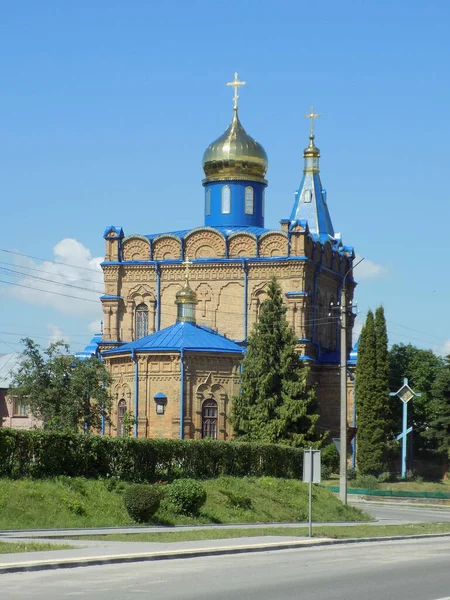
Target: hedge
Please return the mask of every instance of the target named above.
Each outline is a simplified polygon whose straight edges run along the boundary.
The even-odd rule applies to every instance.
[[[222,475],[241,476],[269,476],[300,479],[302,475],[302,450],[287,446],[267,444],[196,440],[142,439],[123,437],[110,438],[93,435],[46,432],[41,430],[24,431],[0,428],[0,476],[12,478],[32,477],[43,478],[63,475],[72,477],[103,478],[112,477],[136,483],[189,478],[201,479],[214,478]]]

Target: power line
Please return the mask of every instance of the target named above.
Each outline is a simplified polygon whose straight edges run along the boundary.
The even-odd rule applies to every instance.
[[[94,300],[83,298],[78,297],[51,291],[45,290],[31,286],[0,280],[0,283],[2,283],[19,287],[31,289],[45,293],[66,297],[73,299],[85,301],[98,304],[98,300]]]
[[[78,269],[96,272],[97,274],[100,270],[91,268],[74,265],[67,263],[39,257],[5,249],[0,248],[0,252],[4,252],[10,254],[30,258],[41,261],[71,267]]]
[[[21,265],[16,265],[13,263],[4,261],[0,261],[0,264],[6,265],[17,268],[24,269],[27,271],[34,271],[48,274],[53,276],[62,277],[69,279],[72,279],[78,281],[84,281],[92,283],[96,283],[94,279],[87,279],[76,276],[75,278],[73,274],[69,275],[66,275],[62,273],[50,273],[44,269],[40,269]],[[103,275],[103,271],[94,271],[98,275]],[[57,264],[62,264],[61,262]],[[28,276],[28,274],[25,275]]]
[[[42,281],[46,283],[50,283],[58,286],[71,288],[80,289],[84,291],[91,291],[95,293],[103,293],[103,290],[95,290],[91,288],[85,287],[81,287],[76,285],[63,282],[59,282],[51,279],[45,278],[15,270],[11,269],[7,269],[3,267],[0,267],[0,272],[7,276],[20,277]]]

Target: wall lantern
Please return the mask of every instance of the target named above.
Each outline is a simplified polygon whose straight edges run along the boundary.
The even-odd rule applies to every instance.
[[[165,411],[165,409],[167,402],[167,398],[161,391],[154,396],[154,398],[156,406],[156,413],[159,415],[163,415]]]

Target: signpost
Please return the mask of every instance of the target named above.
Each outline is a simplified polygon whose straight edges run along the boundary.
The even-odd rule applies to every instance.
[[[315,450],[310,448],[303,451],[303,482],[309,483],[309,514],[308,518],[309,528],[309,537],[312,537],[312,483],[321,483],[321,455],[320,450]]]
[[[407,427],[407,403],[414,397],[420,397],[421,393],[415,393],[408,384],[408,379],[404,377],[404,385],[396,392],[391,392],[389,396],[398,396],[403,403],[403,423],[402,432],[395,438],[398,440],[402,439],[402,473],[401,475],[402,479],[406,479],[406,466],[407,444],[407,435],[412,431],[413,427]]]

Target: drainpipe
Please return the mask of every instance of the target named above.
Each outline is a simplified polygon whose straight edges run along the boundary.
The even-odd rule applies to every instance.
[[[135,419],[134,430],[134,437],[137,438],[138,436],[138,395],[139,387],[138,389],[139,379],[138,362],[134,348],[131,353],[131,357],[135,365],[135,382],[134,396],[135,394],[134,403],[134,415]]]
[[[156,306],[157,310],[156,319],[156,331],[160,331],[161,317],[161,274],[159,262],[155,261],[156,283],[156,291],[157,295]]]
[[[184,356],[184,352],[183,347],[180,351],[180,359],[181,363],[180,368],[180,439],[184,439],[184,381],[185,371]]]
[[[248,267],[244,258],[242,261],[242,265],[244,277],[244,340],[247,341],[248,333]]]
[[[355,377],[348,368],[347,373],[353,382],[353,407],[352,426],[356,428],[356,396],[355,381]],[[356,468],[356,434],[352,440],[352,468]]]

